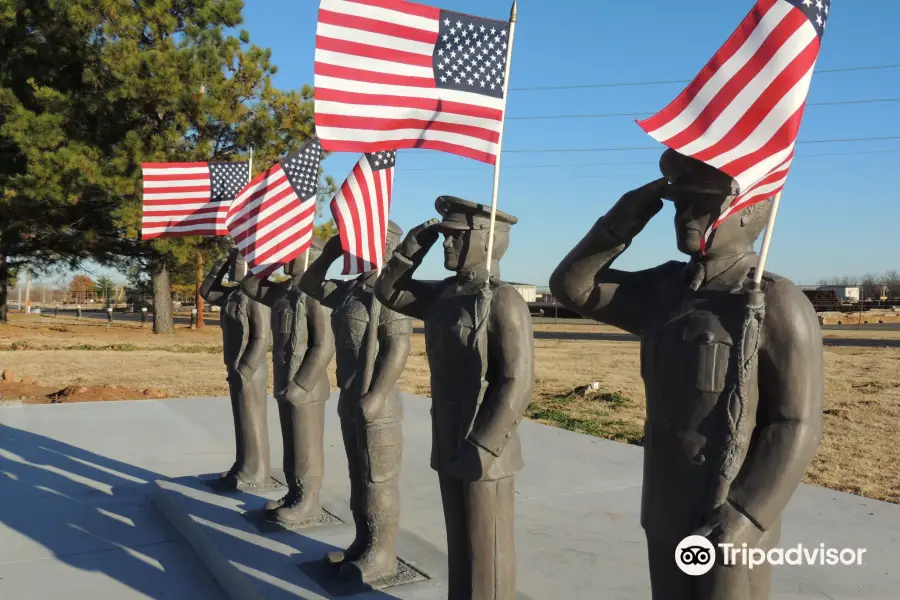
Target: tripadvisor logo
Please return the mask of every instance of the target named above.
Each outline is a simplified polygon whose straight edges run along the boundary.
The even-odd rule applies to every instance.
[[[787,549],[781,548],[774,548],[767,551],[757,548],[750,548],[746,543],[738,547],[733,544],[718,544],[719,553],[725,566],[745,566],[751,569],[767,564],[773,566],[800,566],[804,565],[835,566],[839,565],[850,566],[863,564],[863,557],[868,549],[836,548],[829,548],[822,544],[817,547],[805,547],[801,544]],[[690,576],[700,576],[709,572],[715,564],[716,548],[707,538],[700,536],[688,536],[678,545],[675,552],[675,561],[681,571]]]

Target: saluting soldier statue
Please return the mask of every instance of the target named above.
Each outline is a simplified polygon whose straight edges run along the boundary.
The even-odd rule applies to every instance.
[[[255,277],[247,277],[242,284],[247,295],[272,308],[274,387],[279,413],[284,448],[283,467],[289,491],[283,498],[265,503],[265,511],[269,519],[288,526],[296,526],[317,520],[323,511],[320,496],[324,474],[324,432],[325,406],[330,394],[327,368],[334,354],[334,344],[326,309],[300,291],[298,284],[303,273],[305,256],[301,256],[285,266],[285,274],[292,278],[279,284]],[[313,235],[312,253],[321,251],[322,243]]]
[[[376,295],[387,308],[424,321],[427,353],[431,370],[433,438],[431,465],[438,471],[447,532],[450,600],[510,600],[515,597],[514,477],[524,466],[517,428],[531,400],[534,385],[533,330],[528,306],[515,289],[499,281],[499,261],[508,247],[510,228],[518,219],[498,211],[490,273],[487,266],[490,208],[446,195],[437,199],[436,206],[444,221],[433,220],[412,230],[394,253],[376,286]],[[413,273],[442,232],[444,236],[445,267],[456,275],[441,282],[412,280]]]
[[[738,186],[729,176],[699,161],[668,150],[661,159],[663,178],[625,195],[592,229],[559,266],[551,278],[551,291],[562,304],[586,316],[641,336],[641,373],[645,383],[647,402],[641,523],[647,536],[652,589],[654,600],[757,600],[769,597],[771,574],[769,567],[724,566],[720,552],[710,573],[695,578],[682,573],[675,561],[676,546],[689,535],[705,536],[712,543],[768,550],[778,545],[783,510],[798,486],[819,446],[823,425],[824,376],[821,332],[812,305],[790,280],[765,272],[760,290],[752,282],[759,259],[752,246],[766,225],[771,207],[769,200],[736,212],[720,225],[703,254],[703,235],[734,199]],[[645,271],[628,272],[611,269],[613,262],[663,206],[663,198],[674,201],[678,250],[690,256],[690,262],[669,262]]]
[[[231,249],[228,260],[215,265],[201,285],[200,295],[209,303],[220,307],[220,321],[223,337],[224,354],[233,412],[236,444],[236,459],[231,469],[221,475],[221,482],[229,489],[240,490],[270,486],[270,458],[267,422],[267,366],[266,356],[269,344],[269,308],[251,300],[241,289],[240,282],[246,275],[246,262],[236,249]],[[224,276],[229,272],[233,286],[223,285]]]
[[[383,307],[374,299],[373,290],[379,271],[372,270],[350,281],[325,280],[329,266],[342,255],[341,238],[335,235],[327,242],[320,258],[311,265],[300,284],[302,290],[332,310],[332,323],[337,350],[337,382],[341,392],[338,406],[351,483],[350,504],[356,526],[356,538],[346,550],[329,554],[327,561],[341,565],[340,578],[371,583],[397,573],[396,543],[400,509],[399,476],[402,454],[402,430],[403,406],[397,382],[405,367],[410,350],[411,322],[409,318]],[[385,256],[389,256],[400,240],[402,230],[391,221],[388,228]]]

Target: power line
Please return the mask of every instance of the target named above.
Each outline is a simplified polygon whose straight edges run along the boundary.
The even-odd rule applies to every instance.
[[[656,146],[601,148],[572,148],[550,149],[503,150],[504,153],[528,154],[547,153],[575,153],[598,152],[658,150],[662,148],[658,145]],[[805,140],[795,142],[798,144],[816,144],[873,141],[900,140],[900,136],[887,136],[883,137],[850,138],[817,140]]]
[[[510,88],[510,91],[530,91],[576,89],[630,87],[677,84],[687,84],[693,80],[659,80],[657,81],[643,81],[629,82],[562,85],[540,86]],[[815,73],[837,73],[880,70],[900,68],[900,64],[890,64],[888,65],[881,65],[823,69],[817,69]]]
[[[535,165],[504,165],[502,169],[544,169],[567,168],[582,168],[606,166],[658,165],[658,160],[651,161],[598,162],[569,164]],[[888,154],[900,154],[900,150],[875,150],[871,151],[836,152],[826,153],[802,154],[797,156],[797,160],[818,157],[867,155]],[[477,167],[427,167],[425,168],[411,168],[403,169],[404,172],[415,171],[483,171],[487,173],[484,169]]]
[[[633,113],[619,113],[580,114],[562,115],[547,115],[529,116],[507,117],[507,120],[543,120],[566,119],[587,119],[604,118],[627,117],[634,118],[638,117],[651,116],[656,113],[649,112]],[[813,103],[808,103],[806,107],[834,106],[900,102],[900,98],[879,98],[875,99],[869,99],[838,101],[829,101]]]

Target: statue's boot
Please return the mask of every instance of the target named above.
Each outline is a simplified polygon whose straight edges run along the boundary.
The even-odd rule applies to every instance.
[[[345,581],[369,583],[397,574],[398,562],[396,555],[396,542],[399,525],[397,521],[372,522],[370,533],[370,543],[359,558],[353,561],[344,563],[340,570],[340,578]]]
[[[361,557],[364,551],[369,544],[369,533],[365,523],[364,517],[358,513],[354,513],[354,519],[356,526],[356,534],[355,538],[351,544],[346,550],[330,552],[325,557],[326,562],[333,565],[338,565],[347,562],[355,561]]]
[[[322,507],[320,495],[322,483],[322,479],[313,479],[295,480],[295,493],[289,493],[282,505],[269,512],[269,518],[282,524],[298,524],[312,521],[321,517]]]

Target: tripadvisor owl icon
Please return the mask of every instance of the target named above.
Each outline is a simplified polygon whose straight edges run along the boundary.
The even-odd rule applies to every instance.
[[[709,572],[715,564],[715,548],[711,542],[705,537],[695,535],[686,538],[680,542],[675,551],[675,560],[677,565],[681,571],[688,575],[695,576],[700,576]]]

